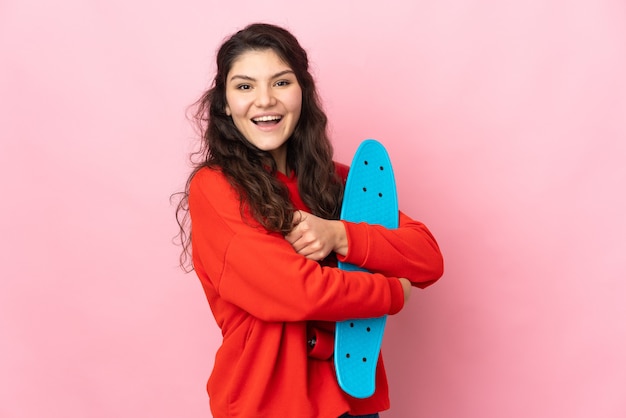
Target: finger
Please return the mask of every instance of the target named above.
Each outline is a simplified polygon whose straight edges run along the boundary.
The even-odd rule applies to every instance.
[[[305,218],[305,216],[303,212],[300,210],[298,210],[294,212],[294,215],[292,219],[292,223],[293,225],[297,225],[301,223]]]
[[[317,251],[304,256],[307,258],[316,261],[320,261],[324,259],[325,259],[328,254],[326,254],[323,252],[322,252]]]
[[[314,242],[308,239],[307,238],[306,234],[302,234],[297,240],[292,243],[292,245],[299,254],[307,256],[315,252],[319,251],[319,249]]]
[[[322,246],[317,240],[313,242],[308,242],[297,251],[300,254],[308,258],[316,260],[320,260],[324,258],[328,255],[329,251]]]
[[[295,245],[293,244],[298,241],[298,240],[301,236],[301,234],[297,231],[294,229],[286,235],[285,234],[285,238],[291,245]]]
[[[300,247],[304,246],[308,243],[306,238],[307,230],[305,226],[301,223],[294,226],[290,232],[284,237],[293,245],[298,242]]]

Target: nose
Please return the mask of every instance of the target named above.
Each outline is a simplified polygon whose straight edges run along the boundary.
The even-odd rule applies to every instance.
[[[255,103],[257,107],[263,108],[272,106],[275,104],[276,100],[270,87],[259,87],[257,90],[256,100]]]

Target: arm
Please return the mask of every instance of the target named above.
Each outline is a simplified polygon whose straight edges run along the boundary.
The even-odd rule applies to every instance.
[[[388,229],[381,226],[341,221],[326,220],[302,211],[294,219],[295,227],[285,238],[298,253],[312,260],[321,260],[334,250],[340,261],[348,263],[387,275],[398,277],[406,277],[417,286],[425,287],[433,283],[443,274],[443,260],[436,241],[428,229],[421,223],[413,220],[400,212],[399,229]]]
[[[414,220],[400,211],[399,216],[399,227],[395,229],[388,229],[381,226],[362,223],[354,223],[344,222],[348,241],[348,252],[343,256],[339,255],[338,260],[387,275],[407,278],[416,286],[423,288],[433,283],[443,275],[443,258],[437,243],[432,234],[423,223]]]
[[[242,220],[237,196],[220,173],[206,169],[198,172],[192,181],[189,202],[192,224],[192,243],[194,264],[203,285],[213,288],[222,300],[235,305],[262,320],[271,321],[327,320],[334,321],[352,318],[370,317],[396,313],[403,307],[404,297],[402,283],[395,277],[359,272],[346,272],[335,268],[321,267],[317,262],[298,255],[282,236],[267,232],[251,219]]]

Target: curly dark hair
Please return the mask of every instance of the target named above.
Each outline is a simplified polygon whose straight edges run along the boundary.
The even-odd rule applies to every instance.
[[[327,133],[327,117],[322,108],[312,75],[310,74],[307,54],[293,35],[285,29],[271,24],[257,23],[248,26],[226,39],[219,49],[217,55],[217,71],[211,87],[194,105],[194,119],[202,138],[200,149],[191,155],[195,165],[187,181],[184,191],[173,195],[179,197],[175,216],[181,230],[177,236],[183,248],[180,259],[181,267],[186,271],[194,270],[190,262],[191,232],[188,201],[190,184],[193,177],[203,167],[218,168],[223,172],[232,186],[239,194],[242,216],[246,209],[267,230],[285,235],[291,230],[294,211],[287,188],[276,177],[276,165],[270,153],[259,149],[245,139],[226,112],[226,82],[228,74],[235,60],[247,51],[272,50],[293,70],[302,91],[302,107],[300,117],[293,133],[287,143],[287,166],[296,174],[301,198],[314,215],[328,219],[338,219],[343,195],[343,185],[337,174],[333,160],[333,149]]]

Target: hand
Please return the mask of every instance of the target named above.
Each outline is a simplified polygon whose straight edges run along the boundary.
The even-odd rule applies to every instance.
[[[399,278],[401,284],[404,292],[404,303],[406,304],[409,299],[411,292],[412,287],[411,283],[408,279],[404,278]]]
[[[284,238],[292,245],[296,252],[312,260],[318,261],[324,259],[332,251],[345,256],[347,252],[347,238],[345,228],[342,222],[334,220],[327,220],[316,216],[310,213],[302,211],[297,211],[294,215],[294,226],[290,233]]]

